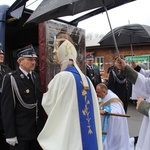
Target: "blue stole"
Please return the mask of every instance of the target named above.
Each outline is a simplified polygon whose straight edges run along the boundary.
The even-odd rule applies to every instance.
[[[107,132],[107,128],[108,122],[110,116],[109,115],[105,115],[104,118],[102,127],[102,131],[103,131]],[[109,103],[106,107],[105,105],[102,110],[104,110],[106,112],[111,112],[111,106]],[[103,134],[102,137],[102,142],[104,142],[106,138],[106,134]]]
[[[79,115],[80,121],[80,125],[82,140],[82,144],[83,150],[98,150],[97,140],[96,133],[95,122],[94,115],[94,111],[92,97],[90,88],[89,90],[84,90],[82,82],[80,75],[75,67],[69,67],[64,71],[68,71],[72,73],[73,74],[76,81],[77,96],[78,100]],[[89,85],[90,85],[88,79],[87,80]],[[74,131],[72,132],[77,132],[75,131]],[[100,133],[99,133],[97,134],[102,134]]]

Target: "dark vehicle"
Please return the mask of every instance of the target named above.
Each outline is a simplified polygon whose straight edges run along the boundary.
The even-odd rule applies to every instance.
[[[16,69],[16,51],[20,48],[30,44],[32,44],[39,57],[38,62],[36,67],[36,71],[40,73],[41,80],[44,91],[47,83],[51,80],[56,73],[56,66],[52,63],[53,57],[52,59],[53,42],[54,36],[60,37],[57,35],[64,34],[69,34],[75,43],[79,52],[79,59],[83,61],[85,60],[85,31],[77,27],[78,23],[83,20],[103,12],[106,10],[102,7],[100,7],[69,22],[62,20],[58,18],[53,19],[53,22],[49,20],[42,23],[26,23],[26,22],[33,12],[33,10],[28,9],[25,7],[28,0],[13,0],[15,1],[10,7],[7,5],[0,5],[0,41],[2,44],[5,51],[5,60],[10,68],[13,70]],[[119,6],[129,2],[136,1],[134,0],[125,0],[118,3],[114,3],[107,7],[108,10]],[[83,65],[81,67],[84,72],[85,68],[84,63],[79,63]]]

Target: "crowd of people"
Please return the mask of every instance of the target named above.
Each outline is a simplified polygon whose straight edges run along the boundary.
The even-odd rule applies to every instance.
[[[86,74],[83,73],[77,64],[77,51],[73,43],[68,39],[58,39],[54,38],[54,48],[53,53],[55,61],[60,65],[60,72],[54,76],[47,86],[47,91],[42,94],[39,75],[34,71],[36,63],[37,56],[32,45],[21,48],[17,51],[17,56],[18,68],[13,71],[6,65],[4,63],[4,56],[5,56],[2,45],[0,45],[0,95],[0,146],[7,150],[135,150],[149,150],[150,148],[149,140],[150,134],[148,130],[150,126],[149,117],[150,104],[149,83],[150,72],[142,68],[134,62],[132,62],[132,67],[126,64],[125,60],[121,56],[115,57],[115,66],[113,66],[109,72],[108,83],[103,83],[99,69],[94,63],[94,56],[90,54],[86,56]],[[139,134],[138,140],[130,137],[129,132],[127,118],[127,111],[128,103],[132,93],[137,101],[136,109],[145,116],[144,117]],[[100,103],[98,100],[100,97]]]

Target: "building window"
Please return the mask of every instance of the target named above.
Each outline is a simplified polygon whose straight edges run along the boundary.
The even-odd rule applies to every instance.
[[[100,71],[100,72],[104,72],[104,56],[97,56],[99,57],[95,57],[95,65],[98,66],[98,67]]]

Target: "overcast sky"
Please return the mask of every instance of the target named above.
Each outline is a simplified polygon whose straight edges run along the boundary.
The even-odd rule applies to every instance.
[[[119,26],[125,25],[130,23],[131,24],[136,23],[141,24],[150,25],[150,0],[137,0],[134,2],[132,2],[113,9],[108,11],[109,19],[110,19],[112,28],[115,28]],[[78,27],[85,29],[86,33],[92,33],[105,34],[110,31],[110,27],[107,18],[106,13],[102,13],[104,14],[100,14],[85,20],[79,23]],[[10,6],[15,0],[0,0],[0,4],[6,4]],[[27,5],[29,5],[29,3],[36,1],[35,4],[31,8],[35,9],[39,4],[42,0],[30,0]],[[68,21],[70,18],[71,17],[67,17]]]
[[[136,23],[141,24],[150,25],[150,0],[135,0],[137,1],[133,2],[120,6],[108,11],[109,19],[110,19],[112,28],[115,28],[119,26],[125,25],[130,23],[131,24]],[[105,34],[110,31],[110,29],[106,14],[107,13],[103,13],[90,18],[84,21],[80,22],[79,26],[82,28],[84,28],[88,31],[86,32],[92,32],[101,34]]]

